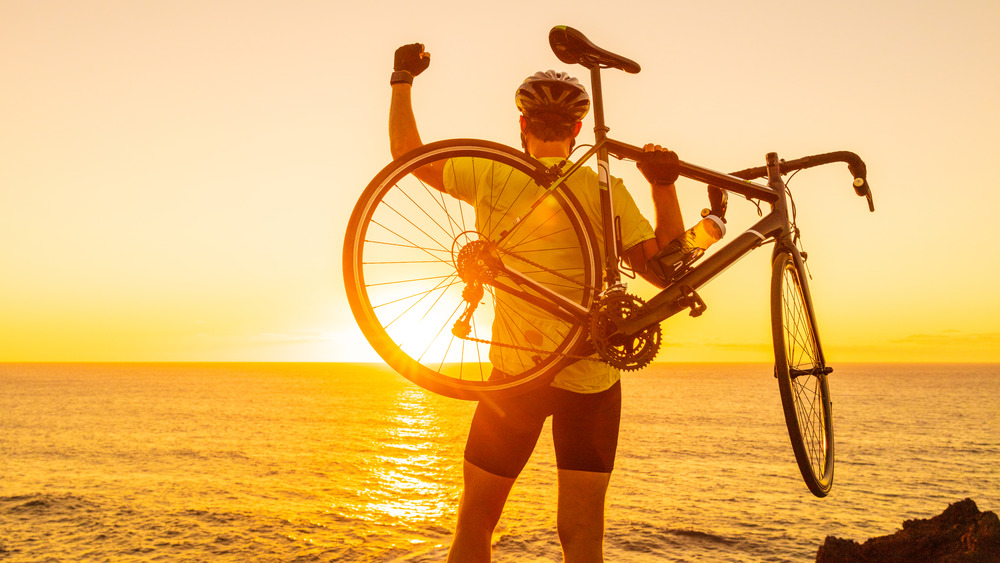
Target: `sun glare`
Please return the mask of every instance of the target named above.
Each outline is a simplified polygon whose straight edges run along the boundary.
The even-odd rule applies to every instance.
[[[373,521],[417,526],[423,522],[439,522],[453,511],[453,502],[458,493],[447,488],[442,475],[454,466],[453,460],[446,459],[441,443],[448,439],[426,392],[412,386],[402,387],[387,412],[391,413],[378,431],[376,441],[372,444],[376,451],[372,484],[361,494],[374,498],[373,502],[359,504],[356,508],[365,512],[365,517]]]

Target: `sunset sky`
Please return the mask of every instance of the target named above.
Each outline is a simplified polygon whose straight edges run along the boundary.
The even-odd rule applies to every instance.
[[[589,84],[584,69],[561,64],[548,48],[547,31],[558,23],[578,28],[597,44],[640,62],[638,76],[610,70],[603,75],[611,136],[636,144],[655,142],[675,149],[682,159],[725,172],[761,164],[770,150],[788,159],[819,152],[854,150],[867,161],[877,213],[854,195],[845,165],[804,172],[792,180],[826,354],[835,361],[1000,361],[1000,245],[994,227],[1000,207],[1000,4],[996,0],[916,2],[899,0],[638,2],[318,1],[0,1],[0,361],[340,361],[374,359],[348,310],[341,273],[342,240],[351,209],[367,182],[389,161],[387,119],[392,52],[402,43],[425,42],[433,63],[414,83],[414,107],[424,141],[472,136],[518,146],[513,90],[527,74],[546,69],[568,70]],[[699,320],[683,316],[665,321],[661,361],[770,361],[767,249],[751,255],[701,291],[709,309]],[[631,163],[612,163],[612,173],[625,179],[643,210],[650,211],[648,189]],[[705,201],[702,186],[680,182],[683,213],[692,223]],[[757,216],[754,206],[733,198],[729,228],[736,234]]]

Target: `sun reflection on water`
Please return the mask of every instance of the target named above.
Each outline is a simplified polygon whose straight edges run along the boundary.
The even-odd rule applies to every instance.
[[[450,529],[460,494],[462,441],[465,421],[457,426],[448,407],[449,403],[409,384],[394,390],[394,394],[387,397],[385,414],[377,427],[373,428],[368,454],[358,461],[364,477],[358,482],[353,504],[342,507],[341,515],[366,522],[372,526],[391,526],[397,529],[426,530],[429,524],[441,526],[442,532]]]

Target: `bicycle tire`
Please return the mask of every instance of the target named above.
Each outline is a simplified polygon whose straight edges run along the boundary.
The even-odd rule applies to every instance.
[[[799,470],[810,491],[817,497],[825,497],[832,489],[834,468],[834,443],[832,413],[828,376],[830,370],[826,365],[818,335],[815,315],[801,260],[797,253],[782,249],[776,253],[772,266],[771,301],[772,330],[776,363],[775,368],[786,424]]]
[[[570,355],[588,336],[586,323],[546,317],[547,311],[524,300],[539,294],[506,278],[483,284],[482,303],[470,314],[467,337],[456,336],[451,330],[472,301],[466,301],[463,292],[470,284],[462,280],[465,251],[473,241],[494,241],[505,226],[508,234],[495,245],[497,259],[588,310],[600,288],[600,260],[587,217],[568,188],[551,189],[543,204],[513,225],[508,224],[521,209],[510,209],[501,217],[490,209],[490,220],[477,223],[473,206],[443,193],[417,179],[413,172],[425,166],[441,166],[451,159],[466,158],[475,175],[503,189],[515,189],[522,193],[542,193],[552,182],[545,165],[521,152],[493,142],[459,139],[431,143],[395,159],[371,181],[356,204],[345,238],[343,271],[349,304],[363,334],[381,358],[401,375],[429,391],[454,398],[475,400],[521,393],[550,382],[558,370],[571,361]],[[556,260],[554,252],[563,252],[563,259]]]

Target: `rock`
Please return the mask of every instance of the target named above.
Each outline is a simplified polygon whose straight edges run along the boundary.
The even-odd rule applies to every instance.
[[[969,498],[949,506],[943,513],[928,520],[921,519],[905,521],[902,530],[887,536],[872,538],[859,545],[856,541],[829,536],[817,552],[816,563],[933,563],[1000,563],[1000,520],[994,512],[980,512],[975,503]]]

